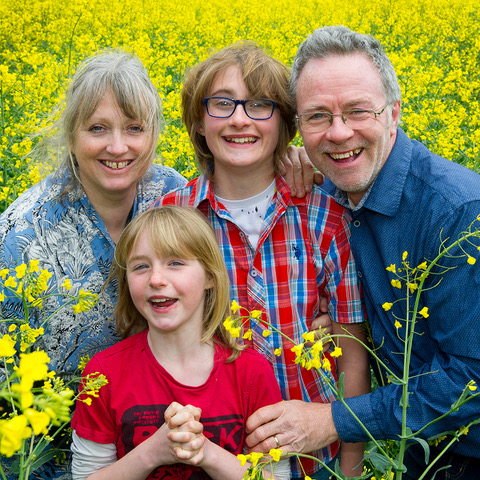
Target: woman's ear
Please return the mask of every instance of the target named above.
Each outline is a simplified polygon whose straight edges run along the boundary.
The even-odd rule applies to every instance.
[[[203,136],[205,136],[203,125],[200,123],[198,124],[197,124],[196,128],[196,132]]]

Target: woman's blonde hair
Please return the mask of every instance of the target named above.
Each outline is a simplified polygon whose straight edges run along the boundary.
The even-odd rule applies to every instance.
[[[211,278],[214,287],[206,290],[203,317],[203,332],[202,341],[206,342],[212,339],[232,349],[231,361],[238,356],[243,347],[237,343],[225,329],[223,322],[230,313],[229,280],[228,273],[214,233],[206,218],[194,208],[169,205],[149,209],[134,219],[126,228],[117,243],[114,260],[114,274],[118,280],[118,300],[115,311],[116,327],[123,339],[148,328],[148,324],[135,307],[128,288],[126,265],[129,257],[134,250],[141,234],[147,234],[154,250],[161,256],[171,256],[185,258],[195,258],[201,263],[207,276]]]
[[[274,154],[275,169],[280,157],[285,154],[288,145],[295,135],[296,131],[295,116],[295,105],[289,93],[289,70],[282,63],[270,56],[254,43],[250,42],[238,42],[217,52],[207,59],[191,69],[186,76],[181,94],[182,106],[182,118],[194,147],[199,166],[203,173],[212,176],[214,167],[213,156],[206,142],[205,137],[197,131],[201,127],[205,113],[204,98],[209,96],[211,87],[217,74],[232,66],[239,67],[251,98],[267,98],[277,102],[281,117],[281,123],[278,143]]]
[[[67,170],[70,174],[70,180],[61,193],[62,197],[67,193],[81,186],[78,170],[78,164],[72,150],[75,134],[78,128],[91,117],[106,94],[111,92],[121,112],[127,117],[140,121],[150,138],[148,144],[138,160],[147,164],[152,163],[155,156],[155,152],[163,121],[160,96],[150,79],[147,71],[138,57],[121,49],[106,49],[86,58],[78,67],[65,93],[65,98],[55,107],[55,112],[60,112],[59,117],[47,131],[39,132],[44,136],[33,155],[39,157],[54,154],[60,161],[57,172],[61,177]],[[50,131],[55,134],[50,136]]]

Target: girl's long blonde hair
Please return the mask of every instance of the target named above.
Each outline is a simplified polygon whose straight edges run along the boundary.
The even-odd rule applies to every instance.
[[[116,245],[113,273],[118,281],[118,300],[115,311],[116,330],[125,338],[148,328],[148,324],[135,307],[129,291],[126,267],[128,259],[135,247],[141,234],[147,234],[155,251],[162,256],[177,256],[183,258],[195,258],[201,263],[205,270],[206,275],[212,279],[213,287],[206,290],[203,317],[203,332],[202,341],[206,342],[212,340],[229,347],[233,352],[228,360],[234,360],[239,354],[243,347],[237,343],[225,329],[223,322],[230,313],[229,279],[227,270],[213,230],[204,216],[193,208],[170,205],[150,209],[136,217],[125,229]]]

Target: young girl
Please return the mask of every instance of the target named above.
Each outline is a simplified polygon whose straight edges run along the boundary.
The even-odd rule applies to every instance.
[[[135,218],[120,237],[115,254],[115,273],[118,280],[119,299],[116,309],[116,325],[124,340],[93,357],[83,373],[100,372],[107,377],[108,383],[90,405],[79,401],[72,421],[73,433],[73,462],[72,471],[74,479],[157,479],[164,478],[187,479],[241,479],[246,469],[235,456],[243,451],[246,419],[258,408],[278,401],[282,398],[271,367],[262,356],[251,350],[241,352],[242,348],[232,340],[223,327],[223,322],[229,313],[229,287],[228,274],[211,228],[201,214],[192,209],[172,206],[152,209]],[[289,478],[288,462],[283,461],[284,475],[277,478]]]

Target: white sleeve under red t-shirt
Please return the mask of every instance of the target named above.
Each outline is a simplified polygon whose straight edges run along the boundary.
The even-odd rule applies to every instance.
[[[85,369],[84,375],[95,372],[104,373],[109,383],[100,389],[99,398],[93,398],[91,406],[78,401],[71,425],[79,437],[101,444],[116,444],[117,458],[122,457],[155,432],[164,422],[164,411],[174,401],[183,405],[190,404],[201,408],[204,435],[218,445],[236,455],[243,452],[245,436],[245,424],[248,417],[259,408],[281,401],[281,394],[271,366],[263,356],[252,350],[245,350],[234,362],[225,363],[230,351],[217,344],[215,348],[214,366],[207,381],[202,385],[193,387],[184,385],[175,380],[157,361],[148,346],[146,330],[125,340],[94,356]],[[154,479],[166,477],[192,480],[210,478],[200,468],[182,464],[160,466],[147,478]]]

